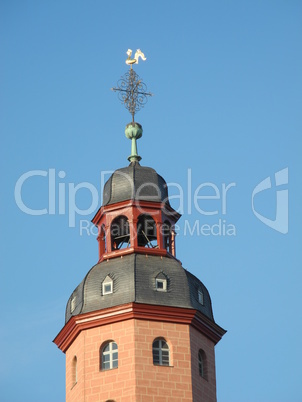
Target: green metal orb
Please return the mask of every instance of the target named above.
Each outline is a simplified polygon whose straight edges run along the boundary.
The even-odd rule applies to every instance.
[[[143,130],[141,125],[139,123],[133,122],[132,124],[132,122],[126,125],[125,134],[128,139],[138,139],[142,137]]]
[[[136,140],[142,137],[143,130],[141,125],[140,124],[135,122],[132,122],[126,125],[125,133],[126,137],[132,141],[131,148],[131,155],[127,159],[131,162],[137,161],[138,163],[141,159],[141,158],[137,153],[137,147]]]

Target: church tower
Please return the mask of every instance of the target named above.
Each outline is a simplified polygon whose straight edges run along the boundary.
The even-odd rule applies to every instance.
[[[142,126],[134,121],[134,115],[142,105],[146,96],[151,95],[131,66],[145,57],[139,50],[133,60],[129,49],[126,63],[130,65],[130,70],[122,79],[118,88],[114,88],[132,115],[132,122],[126,126],[125,134],[132,142],[131,153],[128,166],[115,171],[106,183],[103,190],[103,203],[91,222],[98,227],[98,260],[71,295],[66,305],[65,325],[53,341],[66,355],[66,402],[216,402],[215,356],[214,347],[226,332],[214,322],[210,295],[203,283],[182,266],[181,262],[177,259],[174,227],[181,215],[170,206],[166,182],[153,168],[141,166],[135,141],[143,135]]]

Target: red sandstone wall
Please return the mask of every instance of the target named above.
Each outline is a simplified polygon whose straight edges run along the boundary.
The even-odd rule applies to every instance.
[[[139,320],[135,320],[136,354],[136,382],[137,402],[192,402],[191,366],[190,343],[190,334],[188,325]],[[167,341],[171,351],[170,356],[172,357],[171,366],[153,366],[152,347],[153,340],[158,337],[164,337]]]
[[[216,384],[215,361],[215,356],[214,343],[203,335],[198,332],[195,328],[191,327],[190,330],[191,350],[192,356],[191,355],[192,372],[193,394],[193,402],[216,402]],[[198,358],[198,353],[201,348],[206,354],[206,370],[205,377],[207,378],[202,378],[199,373]]]
[[[104,402],[111,398],[117,402],[135,402],[135,369],[133,355],[134,357],[134,324],[133,320],[129,320],[83,331],[82,331],[69,348],[66,353],[66,402]],[[101,371],[99,353],[100,347],[106,340],[113,340],[118,344],[119,362],[119,367],[116,369]],[[71,369],[73,356],[77,354],[78,362],[78,383],[72,387],[71,378]]]
[[[214,353],[214,343],[194,329],[184,324],[176,324],[134,319],[107,325],[82,331],[66,352],[66,402],[105,402],[110,399],[119,402],[216,402],[215,358]],[[119,362],[117,369],[101,371],[99,353],[101,344],[109,340],[113,340],[118,344]],[[153,366],[152,347],[153,340],[158,337],[164,337],[169,344],[170,350],[171,366]],[[201,347],[207,355],[207,379],[200,377],[198,369],[198,351]],[[75,355],[77,356],[78,372],[78,382],[74,385],[72,381],[72,361]]]

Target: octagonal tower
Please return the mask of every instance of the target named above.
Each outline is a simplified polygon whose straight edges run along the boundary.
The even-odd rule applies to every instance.
[[[67,303],[64,326],[53,342],[66,354],[66,402],[132,402],[136,401],[147,402],[216,402],[215,354],[214,348],[225,332],[214,320],[210,295],[203,283],[186,269],[177,258],[174,226],[181,215],[170,206],[166,181],[154,169],[140,165],[140,158],[137,153],[136,140],[142,136],[142,126],[133,122],[126,126],[126,136],[132,141],[130,165],[114,172],[104,186],[102,205],[92,220],[98,229],[98,262],[88,272],[84,279],[72,293]]]

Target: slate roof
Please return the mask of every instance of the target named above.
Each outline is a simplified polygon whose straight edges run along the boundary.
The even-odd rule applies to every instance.
[[[103,192],[103,206],[108,205],[127,200],[134,200],[160,202],[165,202],[169,205],[167,185],[164,179],[152,168],[142,166],[137,162],[133,162],[127,167],[116,170],[105,184]]]
[[[156,305],[189,308],[198,310],[214,322],[211,301],[209,293],[200,280],[183,268],[180,262],[172,258],[139,254],[132,254],[121,258],[117,257],[97,264],[93,266],[84,279],[71,295],[66,306],[65,324],[72,316],[80,314],[116,306],[132,302]],[[109,274],[113,281],[113,294],[102,295],[102,283]],[[167,278],[167,291],[156,291],[156,278]],[[198,302],[198,292],[199,288],[203,293],[204,297],[204,301],[203,305]],[[74,309],[71,313],[71,306],[73,302]]]

